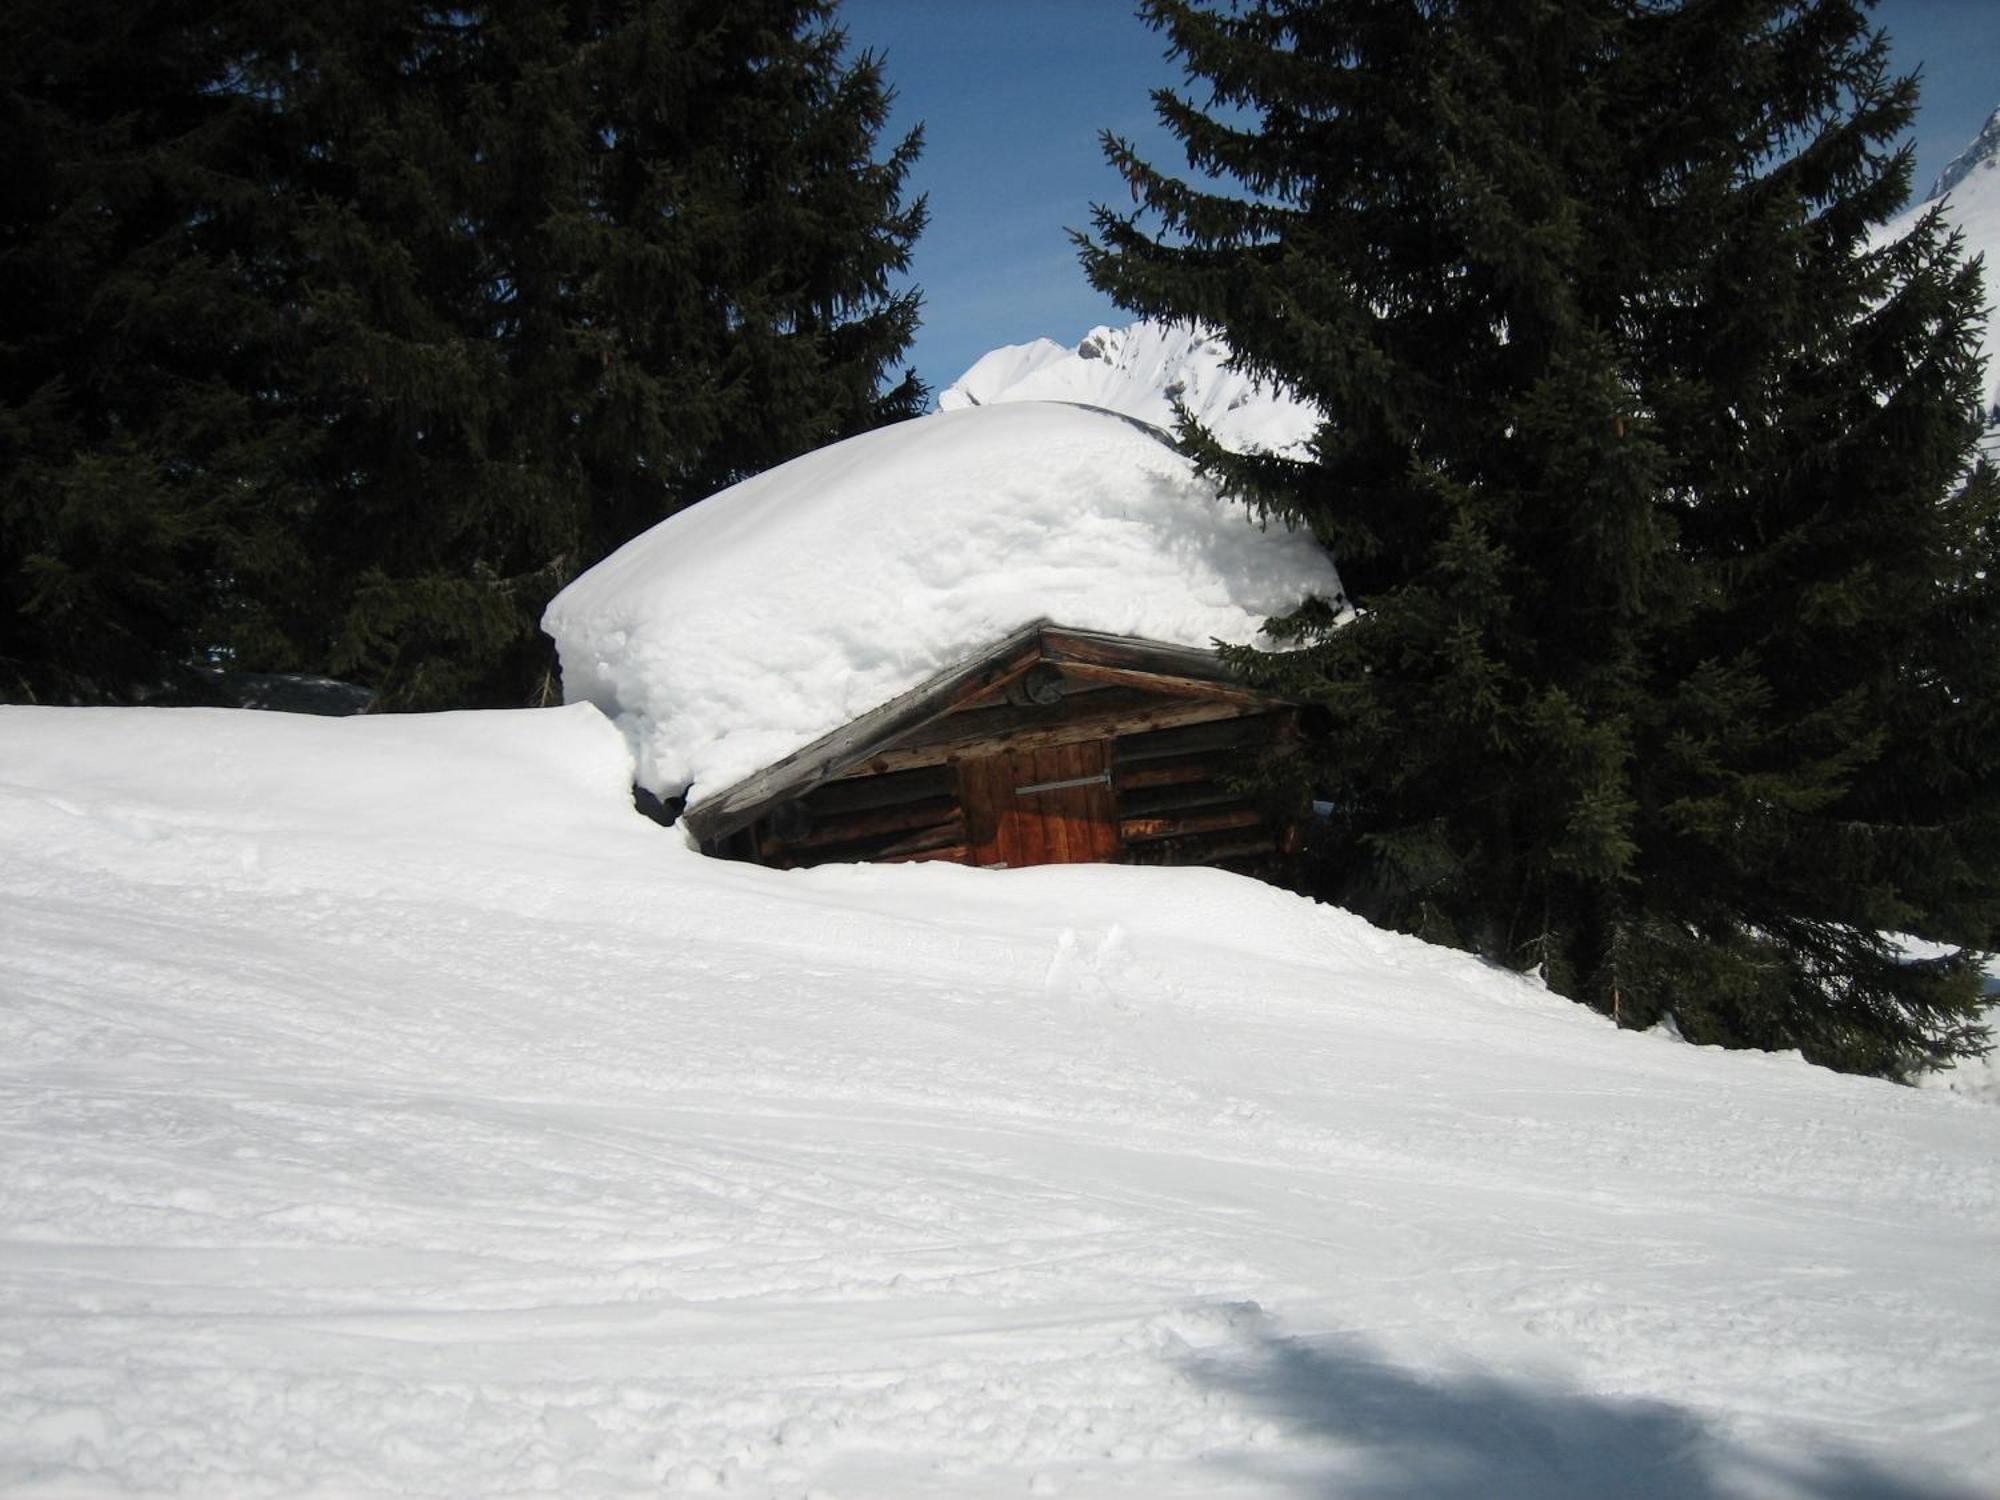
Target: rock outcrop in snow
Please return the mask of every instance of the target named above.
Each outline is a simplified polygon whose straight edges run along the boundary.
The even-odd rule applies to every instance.
[[[1121,329],[1098,326],[1072,349],[1046,339],[992,350],[938,396],[941,412],[1014,401],[1055,400],[1076,402],[1116,411],[1168,429],[1173,425],[1175,402],[1185,406],[1226,445],[1241,450],[1297,452],[1311,436],[1318,419],[1315,407],[1226,366],[1230,351],[1218,333],[1197,327],[1142,321]]]
[[[1305,536],[1254,525],[1242,503],[1224,501],[1155,430],[1109,412],[1062,404],[1010,402],[923,417],[834,445],[739,484],[659,524],[577,579],[552,602],[542,622],[559,647],[566,699],[591,701],[622,724],[637,751],[639,783],[660,795],[710,796],[1038,619],[1191,646],[1253,642],[1266,619],[1293,609],[1309,595],[1338,598],[1341,584],[1325,552]]]
[[[1988,118],[1980,133],[1971,144],[1948,164],[1933,184],[1923,200],[1927,203],[1946,197],[1977,172],[1992,172],[2000,169],[2000,109],[1996,109]]]

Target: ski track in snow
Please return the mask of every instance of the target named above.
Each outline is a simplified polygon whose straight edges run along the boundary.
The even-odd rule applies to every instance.
[[[361,728],[216,716],[0,710],[0,1493],[23,1496],[910,1496],[1799,1497],[1955,1500],[2000,1492],[1999,1110],[1966,1098],[1833,1076],[1788,1057],[1721,1054],[1615,1030],[1524,982],[1239,879],[1201,870],[855,868],[781,874],[705,861],[626,809],[616,732],[586,708]],[[240,787],[282,762],[291,799]],[[244,761],[215,780],[223,728]]]

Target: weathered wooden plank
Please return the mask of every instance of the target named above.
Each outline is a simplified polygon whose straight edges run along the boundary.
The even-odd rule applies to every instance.
[[[1262,812],[1255,808],[1240,808],[1212,813],[1201,813],[1176,817],[1128,817],[1120,820],[1120,835],[1128,843],[1198,834],[1254,826],[1265,821]]]
[[[1247,804],[1246,794],[1214,782],[1192,782],[1174,786],[1123,790],[1119,799],[1120,813],[1126,817],[1155,816],[1229,804]]]
[[[993,706],[1006,702],[1005,687],[993,686],[982,690],[954,706],[955,712]]]
[[[1053,794],[1023,799],[1017,790],[1020,785],[1055,778],[1054,762],[1030,750],[994,757],[997,776],[992,789],[998,818],[998,861],[1014,868],[1048,863],[1046,841],[1048,830],[1046,818],[1055,799]]]
[[[1118,822],[1118,799],[1111,779],[1108,775],[1103,783],[1091,789],[1091,804],[1089,824],[1090,844],[1085,858],[1093,862],[1115,860],[1122,845]],[[1109,772],[1111,759],[1111,744],[1102,740],[1090,746],[1092,771]]]
[[[1232,681],[1224,681],[1122,667],[1068,662],[1062,669],[1067,680],[1094,683],[1104,687],[1127,686],[1161,694],[1226,698],[1266,709],[1274,706],[1280,701]]]
[[[930,797],[955,795],[955,780],[948,767],[935,766],[884,776],[851,774],[816,787],[806,796],[807,805],[816,816],[826,816],[919,800]]]
[[[967,824],[962,813],[955,812],[945,823],[916,832],[881,849],[872,857],[879,858],[898,858],[946,846],[961,846],[967,842]]]
[[[1114,724],[1120,715],[1174,700],[1141,690],[1128,688],[1111,690],[1046,706],[1025,706],[1006,703],[980,709],[958,711],[936,719],[899,737],[891,748],[906,748],[938,743],[988,741],[1001,742],[1020,730],[1046,730],[1075,723]]]
[[[1119,769],[1113,778],[1121,792],[1180,785],[1213,780],[1222,773],[1223,763],[1213,757],[1193,760],[1152,762]]]
[[[1129,733],[1138,734],[1160,728],[1241,716],[1242,706],[1217,700],[1155,700],[1149,707],[1128,710],[1102,718],[1090,718],[1038,728],[1021,728],[999,736],[974,736],[968,731],[966,738],[936,738],[927,743],[893,745],[871,755],[865,764],[879,771],[903,770],[967,757],[1049,747]]]
[[[947,819],[921,828],[874,834],[864,838],[806,848],[797,846],[766,846],[762,857],[764,862],[778,868],[798,868],[838,862],[865,862],[879,859],[888,854],[902,854],[964,841],[963,818],[954,811]]]
[[[1267,715],[1233,716],[1226,722],[1192,721],[1119,735],[1114,747],[1117,763],[1122,766],[1176,756],[1231,749],[1266,739],[1273,733],[1276,716]]]
[[[1095,856],[1098,824],[1115,819],[1115,802],[1110,796],[1110,783],[1106,781],[1077,787],[1064,794],[1070,800],[1071,812],[1064,825],[1065,859],[1069,862],[1090,862]],[[1078,779],[1100,774],[1108,768],[1108,741],[1094,741],[1061,747],[1061,752],[1071,760],[1073,768],[1067,774],[1067,779]]]
[[[962,844],[914,852],[877,856],[877,862],[888,863],[929,861],[948,862],[963,864],[973,863],[970,850],[966,845]]]
[[[1047,839],[1058,795],[1053,793],[1024,799],[1018,791],[1019,785],[1057,779],[1060,773],[1053,757],[1029,749],[1002,757],[1007,770],[1005,787],[996,789],[1001,823],[1001,857],[1011,868],[1049,863]]]
[[[1038,795],[1035,800],[1050,804],[1042,816],[1044,827],[1044,860],[1048,863],[1085,862],[1090,846],[1088,826],[1090,788],[1073,786],[1051,793]],[[1085,749],[1101,748],[1101,741],[1054,746],[1034,756],[1035,781],[1050,780],[1073,781],[1094,773],[1086,767]]]
[[[992,757],[967,757],[955,765],[959,798],[967,823],[968,862],[983,867],[1000,861],[997,849],[998,818],[992,792]]]
[[[1118,668],[1223,683],[1241,684],[1239,676],[1213,651],[1050,624],[1042,630],[1042,646],[1047,659],[1066,666],[1072,664]]]
[[[956,815],[958,810],[955,797],[945,796],[912,803],[860,811],[832,817],[816,823],[802,836],[783,838],[768,832],[764,840],[765,847],[777,851],[800,851],[860,842],[874,836],[934,826]]]

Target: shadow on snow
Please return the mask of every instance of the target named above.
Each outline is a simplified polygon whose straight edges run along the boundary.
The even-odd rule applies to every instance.
[[[1930,1478],[1897,1473],[1859,1455],[1836,1452],[1785,1458],[1746,1449],[1688,1410],[1662,1402],[1605,1398],[1487,1374],[1420,1376],[1398,1369],[1357,1337],[1292,1339],[1262,1328],[1226,1357],[1194,1356],[1186,1366],[1196,1381],[1235,1396],[1296,1437],[1338,1448],[1318,1464],[1247,1457],[1230,1460],[1270,1481],[1276,1490],[1318,1500],[1751,1500],[1975,1500],[1973,1493]]]

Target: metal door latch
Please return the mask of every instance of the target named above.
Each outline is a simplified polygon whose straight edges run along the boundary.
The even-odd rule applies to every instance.
[[[1017,795],[1022,795],[1101,784],[1109,786],[1113,780],[1109,769],[1094,775],[1070,779],[1049,781],[1018,786],[1014,789]]]

